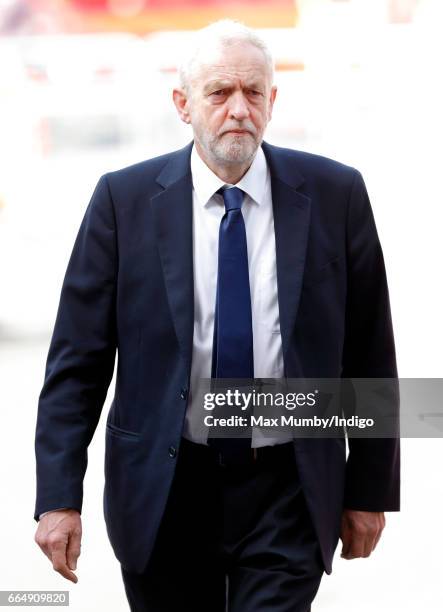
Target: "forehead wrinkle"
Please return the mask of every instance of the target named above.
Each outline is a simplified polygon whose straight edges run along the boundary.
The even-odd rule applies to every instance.
[[[208,85],[210,86],[216,84],[230,85],[235,84],[240,81],[241,85],[248,84],[253,84],[258,85],[265,80],[256,75],[252,74],[247,74],[243,76],[236,75],[224,76],[215,76],[205,81],[204,86]]]
[[[238,70],[229,72],[221,71],[217,74],[213,74],[211,69],[210,75],[206,72],[196,76],[195,82],[199,82],[204,90],[206,90],[216,85],[221,85],[224,87],[235,87],[239,82],[242,87],[248,87],[252,86],[261,87],[261,86],[266,87],[267,79],[265,74],[261,74],[254,70],[247,69],[245,70]]]
[[[229,75],[236,74],[245,74],[253,72],[262,75],[266,75],[266,67],[259,62],[251,62],[249,66],[240,65],[236,64],[231,65],[227,64],[211,64],[206,62],[199,65],[199,69],[200,67],[199,73],[217,73]]]

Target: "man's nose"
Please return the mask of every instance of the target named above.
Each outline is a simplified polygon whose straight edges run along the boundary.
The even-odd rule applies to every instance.
[[[230,97],[229,102],[229,112],[230,118],[235,119],[240,121],[246,119],[249,115],[249,108],[244,96],[242,92],[238,91],[233,93]]]

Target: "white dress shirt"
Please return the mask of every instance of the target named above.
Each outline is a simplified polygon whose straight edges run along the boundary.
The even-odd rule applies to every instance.
[[[194,145],[191,155],[191,167],[193,187],[193,251],[194,273],[194,324],[191,378],[188,406],[183,433],[184,437],[198,443],[207,444],[208,430],[203,424],[201,398],[198,392],[202,387],[200,381],[211,377],[214,318],[217,280],[219,227],[225,211],[223,197],[215,192],[226,184],[210,170],[200,157]],[[283,378],[284,372],[277,292],[276,255],[270,174],[263,151],[259,147],[250,168],[235,186],[245,191],[242,211],[246,230],[252,315],[254,366],[254,378]],[[252,448],[286,442],[292,438],[280,435],[276,438],[264,437],[258,428],[254,428],[252,436]]]

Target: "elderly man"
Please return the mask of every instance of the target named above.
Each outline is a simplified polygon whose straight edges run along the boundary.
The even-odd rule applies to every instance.
[[[383,258],[364,182],[356,170],[325,158],[269,145],[262,140],[276,97],[272,59],[262,39],[243,25],[228,21],[215,23],[199,33],[194,51],[181,67],[181,86],[172,93],[180,119],[192,126],[194,141],[183,149],[101,177],[84,217],[65,276],[39,404],[36,438],[37,471],[36,540],[61,575],[74,582],[81,535],[82,483],[87,465],[87,453],[112,376],[116,349],[119,354],[115,396],[107,419],[104,512],[110,540],[120,565],[131,610],[167,611],[304,612],[309,611],[324,571],[330,574],[333,553],[341,536],[343,558],[368,557],[374,549],[384,528],[384,511],[399,510],[399,447],[397,439],[350,439],[347,462],[344,439],[298,439],[264,436],[255,430],[249,439],[215,439],[202,425],[196,389],[203,378],[396,377],[396,363]]]

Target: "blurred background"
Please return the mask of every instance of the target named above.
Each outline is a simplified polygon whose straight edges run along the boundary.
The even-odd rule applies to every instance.
[[[238,19],[260,31],[276,57],[278,96],[266,137],[270,143],[322,154],[357,167],[365,177],[386,259],[400,372],[401,377],[442,377],[443,365],[441,357],[443,296],[442,283],[442,199],[440,181],[442,161],[442,43],[443,1],[437,0],[0,0],[0,403],[3,425],[0,429],[0,475],[7,501],[0,510],[0,589],[70,589],[72,610],[127,610],[117,563],[108,544],[101,513],[103,476],[103,416],[90,449],[90,465],[85,483],[83,552],[79,564],[80,581],[75,587],[58,576],[33,541],[34,471],[33,439],[38,395],[43,382],[44,366],[63,277],[78,228],[95,184],[101,174],[185,145],[192,137],[189,127],[178,121],[170,93],[176,82],[178,61],[196,29],[222,17]],[[337,558],[334,574],[323,581],[315,610],[351,612],[423,610],[435,612],[443,606],[437,571],[443,539],[438,513],[441,506],[442,440],[403,440],[403,513],[388,516],[389,527],[377,553],[369,559],[349,563]]]

